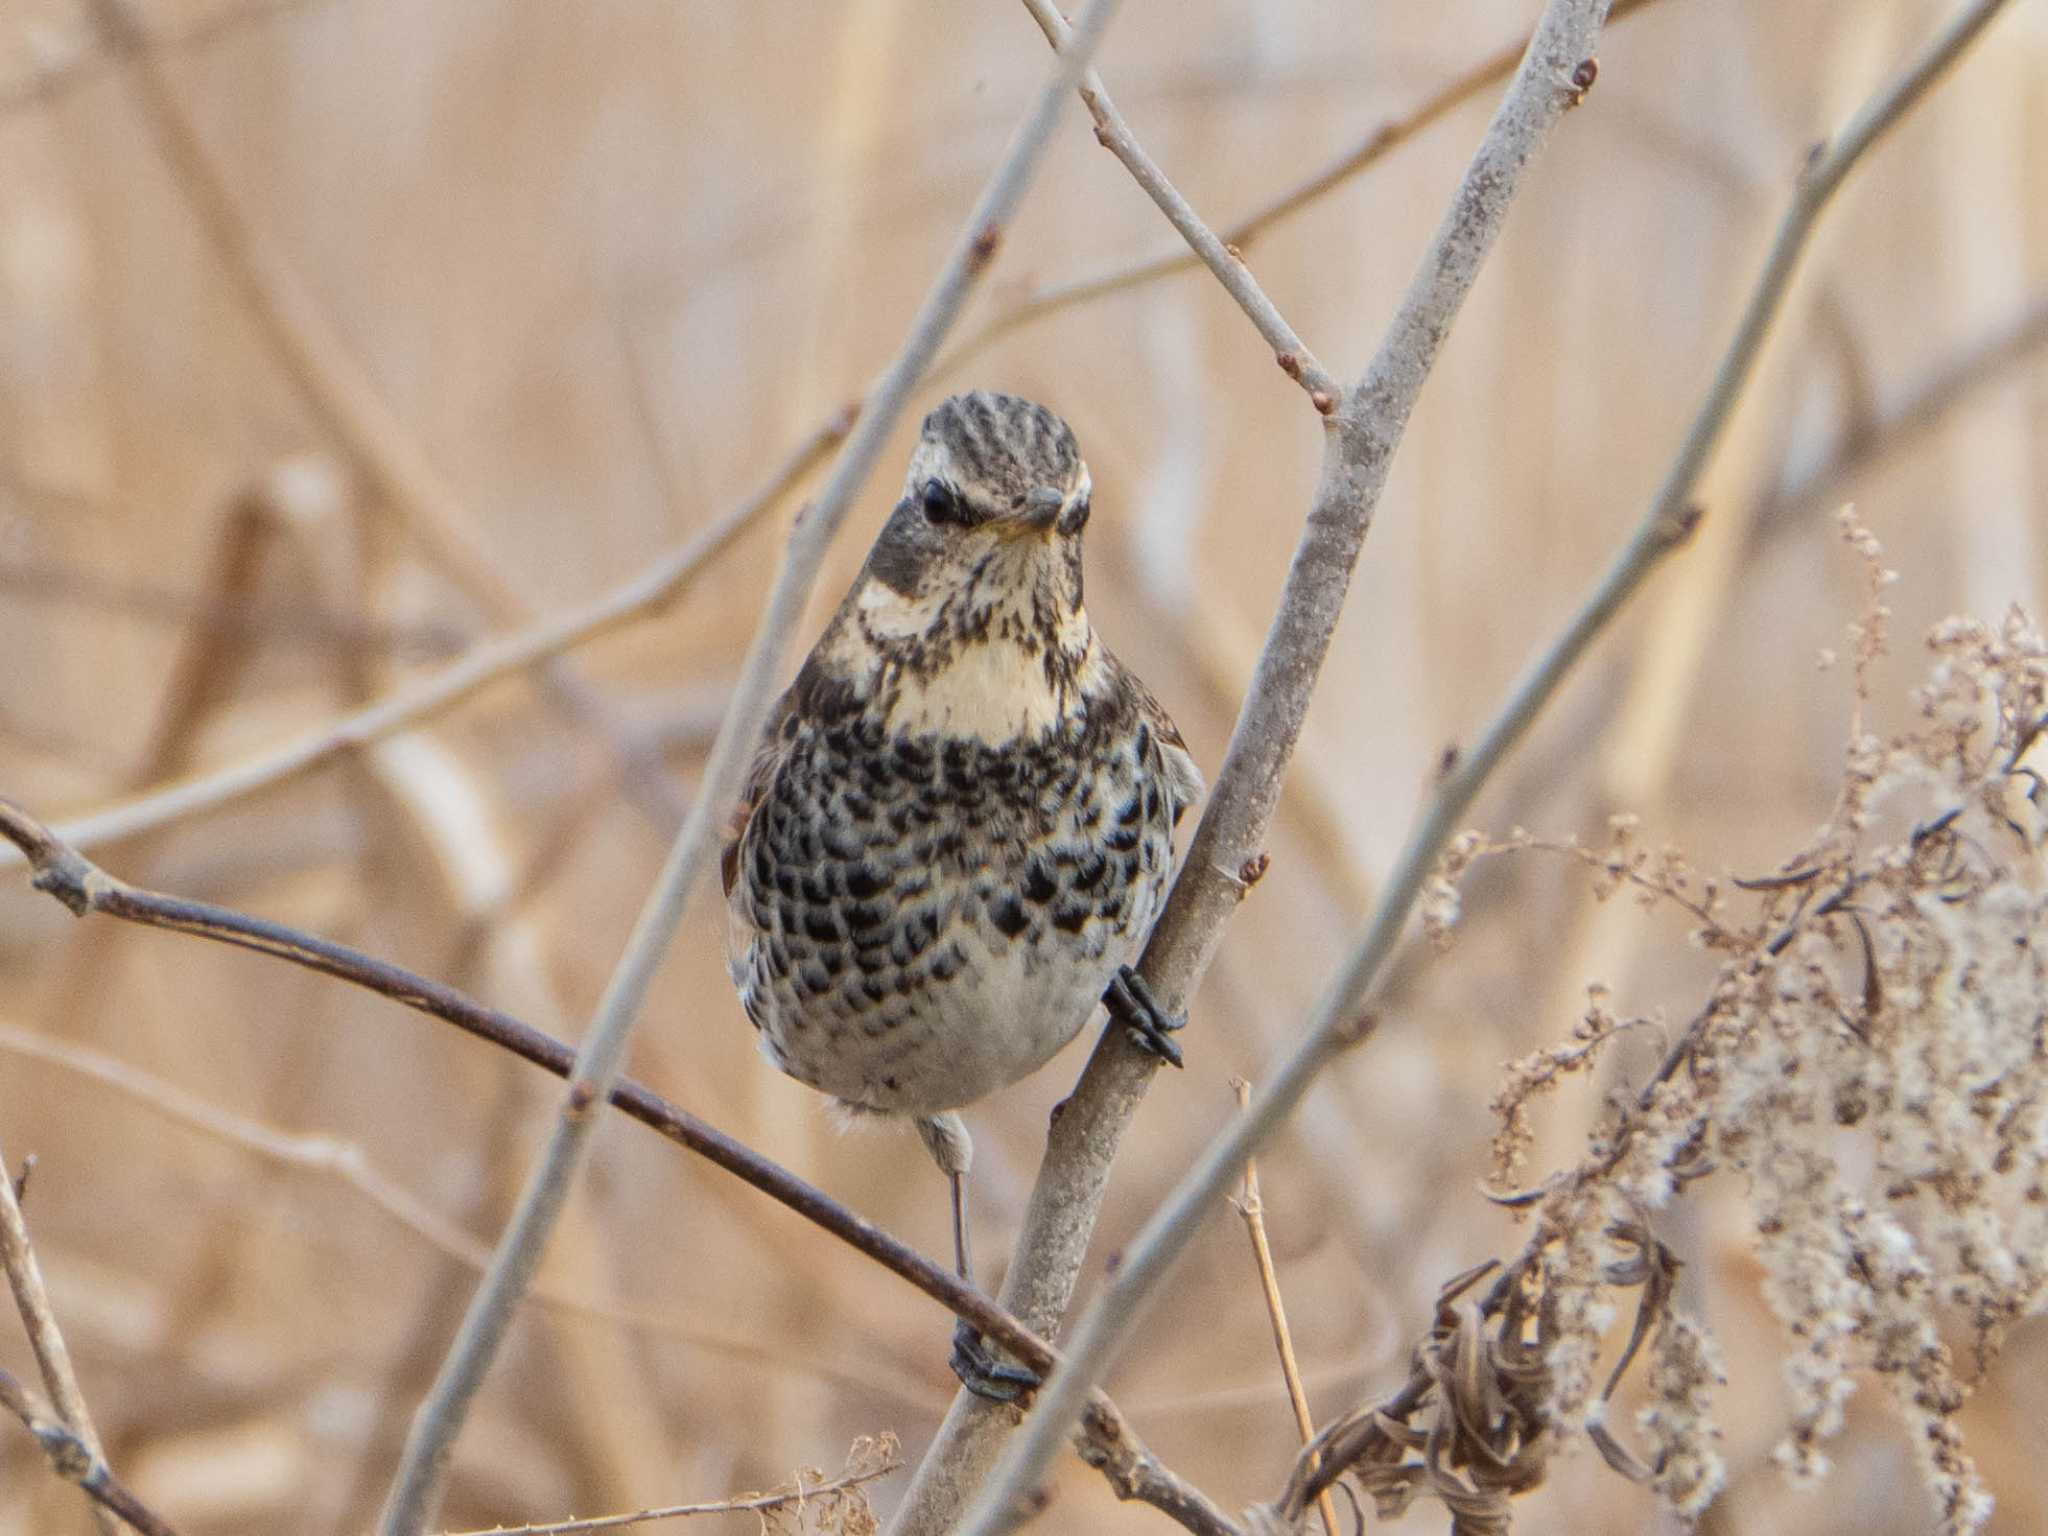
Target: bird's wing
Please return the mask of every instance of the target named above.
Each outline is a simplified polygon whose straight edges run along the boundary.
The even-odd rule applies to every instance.
[[[793,685],[780,698],[770,712],[760,744],[727,827],[727,840],[721,853],[721,874],[724,893],[730,900],[738,880],[743,843],[752,818],[765,797],[789,748],[782,728],[795,709],[796,690]]]
[[[1153,708],[1157,713],[1152,717],[1155,735],[1161,744],[1163,761],[1173,802],[1175,824],[1185,811],[1201,798],[1206,788],[1204,776],[1185,744],[1177,728],[1154,701]]]
[[[1138,677],[1118,663],[1118,668],[1136,698],[1140,717],[1149,727],[1160,749],[1161,764],[1166,777],[1175,824],[1186,810],[1201,798],[1206,786],[1203,774],[1189,751],[1179,730],[1158,700]]]

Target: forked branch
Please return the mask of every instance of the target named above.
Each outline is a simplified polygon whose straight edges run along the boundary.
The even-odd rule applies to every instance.
[[[1606,0],[1552,0],[1372,364],[1328,416],[1322,475],[1217,782],[1139,969],[1168,1008],[1184,1007],[1221,942],[1222,929],[1249,885],[1239,872],[1257,867],[1288,766],[1393,459],[1421,389],[1507,213],[1524,169],[1562,114],[1584,96]],[[1048,1334],[1058,1327],[1074,1292],[1118,1150],[1158,1064],[1112,1029],[1101,1037],[1076,1089],[1053,1127],[1006,1281],[1002,1300],[1030,1326]],[[1007,1418],[961,1393],[924,1461],[892,1529],[894,1536],[936,1536],[953,1532],[1012,1432]],[[993,1532],[1008,1518],[1009,1501],[1039,1480],[1048,1442],[1036,1440],[1031,1473],[1006,1481],[999,1513],[982,1504],[976,1529]],[[1057,1407],[1062,1432],[1080,1408],[1078,1395]],[[1032,1429],[1049,1420],[1043,1400]]]
[[[1813,228],[1843,180],[1872,144],[1923,96],[2004,5],[2004,0],[1976,0],[1957,15],[1900,77],[1873,96],[1834,140],[1816,147],[1808,159],[1734,334],[1672,466],[1631,538],[1562,632],[1538,654],[1473,747],[1453,761],[1411,832],[1362,939],[1330,982],[1302,1037],[1267,1080],[1246,1114],[1231,1122],[1129,1245],[1116,1275],[1076,1328],[1065,1364],[1047,1384],[1038,1406],[965,1526],[971,1536],[988,1536],[1007,1527],[1017,1500],[1040,1482],[1061,1437],[1111,1363],[1136,1316],[1245,1160],[1282,1124],[1322,1070],[1356,1037],[1367,992],[1399,937],[1427,877],[1474,799],[1578,659],[1661,562],[1685,541],[1700,514],[1689,498],[1739,399]],[[1597,25],[1599,8],[1553,3],[1538,34],[1551,25]],[[1546,67],[1534,45],[1516,85]],[[1284,607],[1274,637],[1288,621]]]
[[[61,1421],[12,1374],[0,1368],[0,1407],[14,1415],[40,1444],[55,1474],[77,1485],[109,1521],[123,1521],[142,1536],[179,1536],[174,1527],[148,1507],[111,1472],[101,1454],[76,1432]]]

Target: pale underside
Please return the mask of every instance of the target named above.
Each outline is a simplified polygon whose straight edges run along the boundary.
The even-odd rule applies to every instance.
[[[866,1111],[926,1117],[971,1103],[1039,1068],[1081,1030],[1118,967],[1132,959],[1165,897],[1174,820],[1199,791],[1200,775],[1157,708],[1077,618],[1084,660],[1072,685],[1055,698],[1035,657],[1001,641],[971,646],[929,680],[885,690],[859,713],[828,727],[800,720],[784,733],[771,777],[739,843],[733,898],[734,977],[767,1059],[800,1080]]]

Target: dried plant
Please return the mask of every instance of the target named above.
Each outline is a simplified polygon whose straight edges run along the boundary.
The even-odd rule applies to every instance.
[[[881,1526],[863,1484],[900,1467],[900,1448],[894,1436],[886,1433],[876,1437],[862,1437],[850,1448],[844,1473],[825,1487],[825,1474],[813,1469],[802,1470],[790,1484],[771,1490],[767,1497],[782,1499],[759,1512],[761,1536],[872,1536]]]
[[[1529,1242],[1479,1299],[1468,1295],[1491,1265],[1447,1285],[1406,1386],[1324,1431],[1320,1474],[1305,1457],[1274,1513],[1291,1520],[1341,1470],[1394,1512],[1425,1491],[1447,1504],[1458,1532],[1506,1530],[1509,1497],[1540,1483],[1548,1454],[1582,1430],[1618,1471],[1653,1484],[1681,1517],[1700,1514],[1725,1479],[1709,1405],[1722,1368],[1706,1327],[1671,1306],[1676,1261],[1651,1229],[1655,1215],[1712,1173],[1731,1174],[1749,1205],[1768,1303],[1791,1341],[1784,1373],[1790,1420],[1774,1456],[1794,1480],[1818,1479],[1859,1376],[1882,1380],[1904,1419],[1945,1533],[1982,1531],[1992,1504],[1965,1450],[1956,1417],[2012,1322],[2040,1308],[2048,1275],[2047,903],[2039,873],[2043,778],[2027,761],[2048,725],[2048,642],[2016,609],[1997,624],[1950,618],[1929,635],[1930,677],[1912,696],[1913,722],[1887,739],[1868,729],[1874,664],[1886,649],[1888,572],[1875,538],[1845,510],[1841,529],[1868,572],[1866,610],[1850,631],[1855,708],[1838,799],[1810,841],[1769,877],[1723,882],[1705,876],[1677,850],[1644,847],[1633,819],[1618,818],[1603,850],[1514,836],[1457,840],[1440,875],[1432,937],[1446,939],[1458,876],[1486,854],[1555,850],[1589,865],[1599,899],[1629,888],[1649,907],[1678,908],[1719,965],[1703,1004],[1640,1090],[1611,1092],[1582,1161],[1531,1190],[1497,1197],[1535,1214]],[[1528,1156],[1530,1100],[1592,1064],[1623,1030],[1656,1021],[1620,1018],[1598,984],[1570,1040],[1512,1064],[1496,1103],[1495,1174],[1505,1180]],[[1630,1453],[1603,1419],[1606,1404],[1647,1343],[1646,1404],[1636,1416],[1648,1453]],[[1604,1380],[1597,1366],[1628,1291],[1637,1291],[1632,1335]]]

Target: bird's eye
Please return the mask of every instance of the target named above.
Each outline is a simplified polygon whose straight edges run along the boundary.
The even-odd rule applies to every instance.
[[[921,495],[921,502],[928,521],[937,524],[964,524],[967,520],[965,507],[959,495],[942,481],[935,479],[926,482]]]

